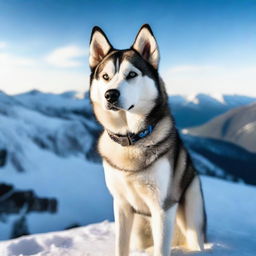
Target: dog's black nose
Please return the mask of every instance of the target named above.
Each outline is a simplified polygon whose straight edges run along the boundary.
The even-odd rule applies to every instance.
[[[110,89],[105,92],[105,96],[106,100],[110,103],[113,103],[117,101],[120,95],[120,92],[116,89]]]

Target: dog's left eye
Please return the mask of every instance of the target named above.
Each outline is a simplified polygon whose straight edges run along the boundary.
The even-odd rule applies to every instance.
[[[139,76],[138,75],[136,72],[133,71],[129,72],[129,73],[126,78],[127,79],[131,79],[137,77],[135,76]]]
[[[108,73],[107,75],[106,73],[102,76],[104,80],[108,81],[109,79]]]

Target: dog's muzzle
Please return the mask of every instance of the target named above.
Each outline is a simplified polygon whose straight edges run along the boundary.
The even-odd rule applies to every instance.
[[[120,92],[116,89],[110,89],[105,92],[105,97],[107,101],[107,108],[111,110],[118,110],[118,100],[120,96]]]

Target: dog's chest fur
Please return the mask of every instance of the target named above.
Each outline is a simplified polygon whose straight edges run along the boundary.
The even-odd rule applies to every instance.
[[[108,187],[110,191],[113,195],[119,201],[124,204],[128,204],[136,211],[145,214],[150,214],[153,208],[157,206],[161,207],[168,194],[168,190],[171,180],[171,168],[170,163],[166,157],[161,157],[163,158],[158,159],[155,163],[148,168],[142,171],[133,173],[121,171],[111,166],[105,161],[103,162],[104,166],[106,182]]]

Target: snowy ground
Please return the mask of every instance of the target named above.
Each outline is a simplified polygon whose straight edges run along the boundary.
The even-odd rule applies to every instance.
[[[256,252],[256,191],[255,187],[232,183],[207,177],[203,177],[203,189],[205,193],[208,218],[209,223],[208,228],[209,242],[213,244],[211,249],[201,253],[184,253],[177,250],[173,252],[174,256],[186,255],[239,256],[254,256]],[[44,256],[113,256],[114,240],[113,223],[103,222],[102,223],[90,225],[85,227],[65,231],[22,237],[18,239],[6,241],[0,243],[0,256],[27,256],[31,255]],[[145,255],[133,252],[132,256]]]

